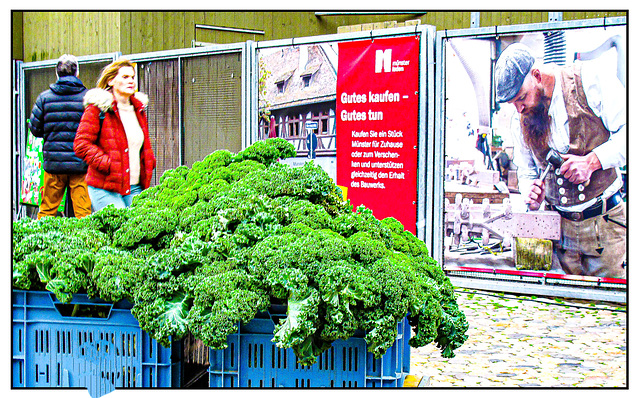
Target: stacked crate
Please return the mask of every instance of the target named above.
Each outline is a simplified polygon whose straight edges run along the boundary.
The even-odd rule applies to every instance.
[[[319,356],[317,362],[311,366],[299,365],[292,349],[278,348],[272,340],[275,323],[286,316],[286,306],[272,306],[269,312],[260,314],[246,325],[239,325],[239,332],[228,337],[228,347],[223,350],[209,350],[209,387],[287,387],[291,388],[314,387],[402,387],[405,376],[409,373],[410,361],[410,348],[408,343],[411,333],[411,329],[406,318],[398,324],[398,335],[396,341],[381,358],[377,359],[368,351],[363,332],[345,340],[335,341],[330,349]]]
[[[86,295],[75,294],[72,301],[66,304],[59,302],[51,292],[13,290],[12,295],[12,387],[86,387],[92,397],[99,397],[118,388],[147,387],[180,387],[181,367],[179,342],[166,349],[142,331],[137,321],[130,312],[131,306],[128,302],[111,303],[88,299]]]

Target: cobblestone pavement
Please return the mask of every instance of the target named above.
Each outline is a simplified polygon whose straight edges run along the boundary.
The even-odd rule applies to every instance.
[[[627,387],[627,319],[626,306],[608,303],[596,303],[580,300],[542,298],[458,289],[458,303],[465,313],[469,322],[468,341],[457,350],[455,358],[443,359],[434,344],[412,350],[411,361],[411,374],[428,380],[430,387]]]

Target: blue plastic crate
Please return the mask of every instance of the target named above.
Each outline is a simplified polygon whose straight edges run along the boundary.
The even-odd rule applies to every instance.
[[[70,304],[64,304],[58,301],[51,292],[13,290],[12,295],[12,387],[86,387],[92,397],[102,396],[118,388],[145,387],[179,387],[181,375],[181,351],[178,343],[169,348],[165,348],[143,331],[131,313],[131,304],[126,302],[108,303],[101,300],[89,300],[86,295],[75,294]],[[69,316],[68,312],[74,308],[90,308],[100,308],[105,318]]]
[[[286,312],[286,307],[275,310],[280,315],[262,314],[246,324],[239,326],[239,333],[228,336],[228,348],[221,350],[209,350],[209,387],[288,387],[292,388],[321,387],[337,388],[348,387],[402,387],[410,366],[410,348],[408,344],[411,333],[411,328],[406,318],[398,324],[398,337],[393,346],[389,348],[382,358],[377,359],[368,351],[362,332],[346,340],[335,341],[330,349],[320,355],[317,362],[310,367],[298,364],[293,349],[280,349],[272,341],[275,322]]]

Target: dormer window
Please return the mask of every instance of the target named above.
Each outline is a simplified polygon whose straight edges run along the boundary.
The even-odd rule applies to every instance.
[[[280,94],[284,93],[286,88],[287,82],[290,79],[294,72],[294,70],[292,70],[284,73],[277,78],[274,82],[277,88],[277,92]]]
[[[307,65],[307,66],[304,71],[300,74],[301,80],[302,78],[303,87],[309,87],[310,85],[311,79],[314,74],[318,71],[321,65],[321,62],[314,62],[313,64]]]

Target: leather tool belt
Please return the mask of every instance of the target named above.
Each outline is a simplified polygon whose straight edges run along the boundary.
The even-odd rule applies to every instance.
[[[569,212],[560,210],[553,206],[552,208],[565,218],[572,221],[581,221],[601,215],[610,210],[622,202],[622,195],[619,191],[612,195],[604,202],[599,196],[595,204],[580,212]]]

